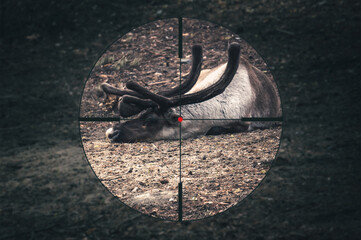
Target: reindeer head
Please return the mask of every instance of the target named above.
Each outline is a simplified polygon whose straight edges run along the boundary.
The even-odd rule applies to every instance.
[[[192,51],[192,65],[191,70],[186,80],[179,86],[169,90],[157,93],[154,93],[134,82],[128,82],[125,89],[119,89],[105,83],[100,85],[105,93],[118,95],[123,97],[119,102],[118,107],[120,116],[125,118],[137,115],[134,119],[116,124],[111,128],[106,131],[106,135],[112,142],[128,142],[147,141],[165,139],[179,139],[179,131],[180,131],[178,119],[180,113],[178,107],[184,105],[189,105],[204,102],[222,93],[230,83],[237,71],[240,55],[240,46],[237,44],[231,44],[228,50],[228,62],[225,70],[222,76],[212,85],[194,93],[186,93],[196,84],[201,71],[202,59],[202,48],[198,45],[193,46]]]

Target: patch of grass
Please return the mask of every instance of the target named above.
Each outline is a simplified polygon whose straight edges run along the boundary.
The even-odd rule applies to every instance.
[[[101,57],[98,61],[95,66],[98,67],[108,64],[112,64],[115,60],[115,57],[112,55],[108,55]]]
[[[120,59],[115,62],[112,66],[114,68],[119,71],[121,69],[128,65],[129,61],[127,58],[128,57],[124,57]]]
[[[130,66],[135,66],[139,65],[141,58],[135,58],[130,62]]]
[[[126,57],[124,57],[122,58],[117,61],[112,65],[114,69],[118,70],[118,71],[123,68],[127,66],[131,66],[133,67],[139,65],[139,63],[141,59],[139,58],[135,58],[132,60],[130,60]]]

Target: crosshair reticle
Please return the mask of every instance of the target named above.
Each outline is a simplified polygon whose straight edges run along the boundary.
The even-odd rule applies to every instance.
[[[262,181],[278,151],[282,128],[282,117],[279,93],[270,71],[263,60],[251,46],[231,31],[209,22],[185,18],[176,18],[156,21],[137,28],[122,37],[110,45],[94,66],[86,82],[82,96],[79,119],[82,144],[88,161],[96,176],[105,187],[123,203],[142,213],[167,220],[184,221],[202,219],[225,211],[247,197]]]

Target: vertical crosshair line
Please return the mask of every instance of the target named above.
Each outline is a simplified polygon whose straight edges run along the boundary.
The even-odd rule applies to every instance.
[[[178,46],[178,52],[180,60],[182,57],[183,59],[182,44],[182,38],[183,32],[182,34],[183,29],[182,24],[182,17],[179,17],[178,20],[178,31],[179,35],[178,33],[179,36],[178,41],[179,39]]]
[[[178,48],[179,66],[179,84],[180,88],[182,84],[181,82],[182,76],[181,66],[182,68],[183,49],[183,44],[182,42],[183,34],[182,17],[179,17],[178,20]],[[181,105],[179,107],[180,115],[181,117],[181,111],[182,107]],[[179,98],[181,98],[181,89],[179,92]]]
[[[182,194],[183,193],[182,188],[182,182],[181,175],[182,177],[181,168],[181,143],[182,145],[181,136],[181,122],[179,122],[179,174],[178,195],[178,221],[182,222],[183,215],[182,206],[183,199]],[[183,56],[182,40],[183,34],[182,17],[178,17],[178,45],[179,65],[179,84],[181,87],[182,72],[181,70],[182,64],[181,60]],[[179,107],[179,113],[181,117],[181,106],[181,104]],[[179,96],[181,99],[181,91],[179,91]]]
[[[180,183],[182,179],[181,166],[182,166],[181,163],[181,153],[182,137],[181,126],[182,122],[180,120],[179,125],[179,181]],[[180,61],[180,66],[179,70],[180,74],[180,80],[181,78],[181,72],[182,74],[181,67],[181,63]],[[179,112],[180,116],[182,116],[181,113],[181,104],[179,107]],[[181,84],[181,79],[180,82],[179,84]],[[181,96],[180,97],[181,99]]]
[[[180,152],[179,159],[179,175],[178,192],[178,221],[181,222],[182,222],[183,211],[182,207],[183,208],[182,204],[183,202],[183,197],[182,193],[183,193],[182,189],[181,172],[181,122],[179,122],[180,129],[179,140],[179,154]]]

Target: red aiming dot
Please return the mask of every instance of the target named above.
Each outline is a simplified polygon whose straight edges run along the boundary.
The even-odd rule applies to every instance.
[[[183,121],[183,118],[182,117],[178,117],[178,121],[181,122]]]

